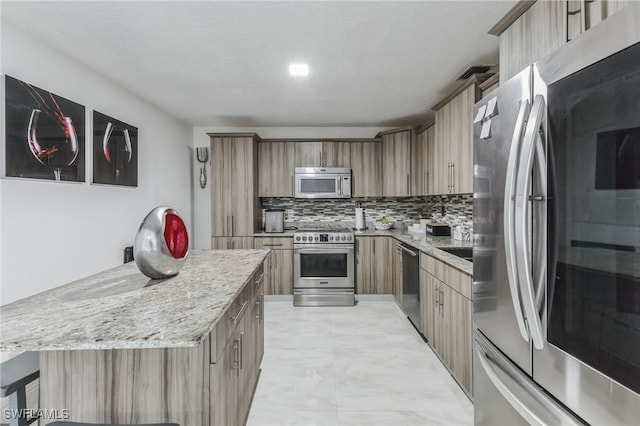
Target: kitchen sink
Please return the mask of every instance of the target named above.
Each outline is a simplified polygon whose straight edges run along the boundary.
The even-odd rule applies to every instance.
[[[454,255],[468,261],[473,262],[473,248],[469,247],[438,247],[438,249]]]

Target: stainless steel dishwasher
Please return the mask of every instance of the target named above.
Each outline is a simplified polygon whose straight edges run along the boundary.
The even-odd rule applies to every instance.
[[[415,327],[422,333],[422,327],[420,303],[420,294],[419,277],[420,273],[419,266],[419,251],[410,245],[404,244],[398,244],[402,252],[402,308]]]

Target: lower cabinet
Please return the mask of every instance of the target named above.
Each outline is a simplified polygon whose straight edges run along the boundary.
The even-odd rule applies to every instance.
[[[265,279],[265,288],[264,293],[270,295],[293,295],[293,240],[291,236],[286,237],[254,237],[254,248],[259,249],[271,249],[271,253],[268,260],[265,263],[266,270]]]
[[[471,276],[464,273],[435,258],[422,253],[420,277],[421,307],[424,333],[430,345],[438,354],[445,365],[469,394],[473,394],[472,369],[472,325]]]
[[[395,241],[392,237],[382,236],[375,237],[363,236],[356,237],[356,284],[355,288],[357,294],[394,294],[393,281],[394,277],[393,270],[393,260],[395,245]]]
[[[259,367],[264,351],[264,293],[264,269],[260,268],[230,307],[230,313],[222,318],[211,337],[211,356],[209,373],[210,381],[210,426],[228,426],[243,425],[246,421],[259,374]]]
[[[212,243],[211,247],[215,250],[232,249],[253,249],[253,237],[212,237]]]

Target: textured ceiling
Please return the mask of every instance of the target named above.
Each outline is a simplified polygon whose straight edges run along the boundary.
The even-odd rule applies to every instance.
[[[190,124],[206,126],[399,126],[424,122],[432,113],[430,109],[452,89],[455,77],[471,64],[497,64],[499,39],[486,33],[517,1],[472,1],[356,2],[328,2],[110,1],[55,2],[1,1],[2,17],[166,111]],[[294,79],[287,74],[289,61],[305,61],[311,66],[309,77]]]

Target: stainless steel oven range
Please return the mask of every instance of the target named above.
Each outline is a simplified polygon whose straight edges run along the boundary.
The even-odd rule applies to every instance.
[[[354,255],[355,239],[352,232],[321,231],[313,232],[296,232],[293,237],[294,241],[294,306],[351,306],[355,305],[354,288],[355,281],[354,268]]]

